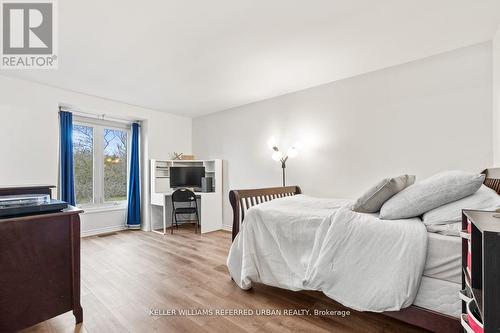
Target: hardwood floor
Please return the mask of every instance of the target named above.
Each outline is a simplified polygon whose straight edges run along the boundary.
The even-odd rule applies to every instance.
[[[164,312],[175,309],[259,309],[280,310],[289,309],[348,310],[318,292],[293,292],[257,284],[251,291],[242,291],[230,280],[225,263],[231,240],[231,234],[223,231],[202,235],[196,234],[187,226],[165,236],[139,231],[125,231],[105,236],[82,239],[82,304],[84,311],[84,321],[82,325],[74,326],[74,318],[70,312],[27,329],[22,332],[80,332],[84,333],[105,332],[289,332],[424,332],[419,329],[377,314],[351,311],[350,316],[313,315],[297,316],[155,316],[150,314],[151,308]]]

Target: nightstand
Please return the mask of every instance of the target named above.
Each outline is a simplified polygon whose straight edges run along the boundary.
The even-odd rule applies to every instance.
[[[480,211],[464,210],[462,216],[462,288],[461,297],[463,301],[462,306],[462,324],[467,331],[474,332],[480,331],[481,325],[486,333],[500,332],[500,218],[493,217],[498,213]]]

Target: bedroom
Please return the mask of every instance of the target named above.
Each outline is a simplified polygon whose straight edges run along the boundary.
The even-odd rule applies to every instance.
[[[494,257],[498,245],[486,238],[488,252],[472,240],[470,252],[464,237],[482,237],[497,227],[493,216],[486,226],[472,212],[470,233],[461,222],[461,209],[495,210],[500,166],[500,4],[496,1],[41,2],[53,6],[33,8],[34,21],[27,27],[30,37],[26,46],[22,29],[14,29],[26,2],[3,0],[3,61],[0,69],[0,195],[28,195],[65,201],[77,208],[67,211],[0,217],[0,332],[188,332],[256,331],[423,332],[458,332],[463,325],[474,325],[458,292],[464,288],[468,255],[471,251],[472,289],[494,296],[499,291],[485,280],[498,278]],[[477,305],[484,332],[496,331],[499,296]],[[194,190],[175,215],[174,190],[183,188]],[[352,212],[354,201],[380,198],[368,212]],[[38,38],[51,52],[9,50],[28,46]],[[385,267],[402,278],[380,292],[391,277],[374,262],[387,261]],[[399,214],[380,220],[385,207],[399,204]],[[46,62],[34,63],[29,69],[25,61],[33,53]],[[35,29],[50,21],[50,34]],[[446,188],[445,195],[436,194],[436,188]],[[60,219],[61,227],[55,227],[52,217]],[[334,229],[364,227],[335,233]]]

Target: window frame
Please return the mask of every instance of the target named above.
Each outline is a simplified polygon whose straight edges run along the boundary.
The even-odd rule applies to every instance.
[[[126,208],[128,197],[129,175],[130,164],[131,132],[130,124],[117,122],[106,120],[89,118],[80,116],[73,116],[73,125],[79,125],[93,128],[93,183],[93,189],[92,202],[80,204],[76,201],[76,206],[83,209],[92,210],[99,210],[109,208]],[[119,130],[127,132],[127,166],[126,170],[127,186],[127,197],[125,200],[115,201],[105,201],[104,182],[104,130],[106,129]]]

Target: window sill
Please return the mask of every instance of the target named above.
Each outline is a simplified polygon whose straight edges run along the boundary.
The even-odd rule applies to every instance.
[[[110,204],[108,205],[94,205],[88,206],[82,205],[84,206],[78,206],[78,208],[82,209],[84,212],[84,214],[88,214],[104,212],[117,211],[126,210],[128,205],[124,204]]]

